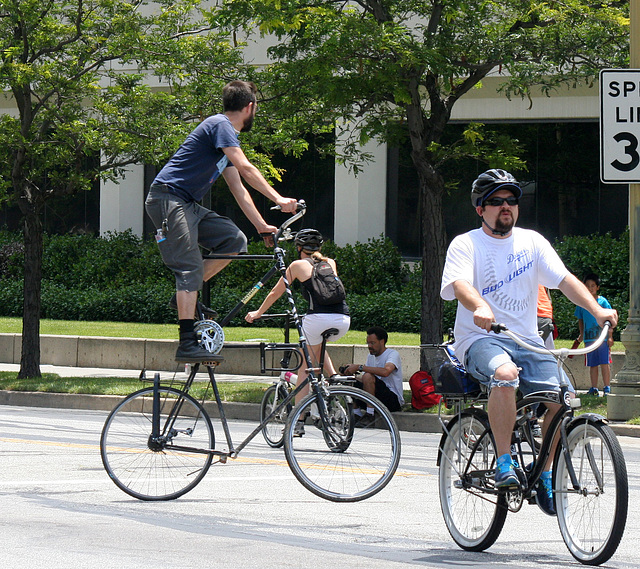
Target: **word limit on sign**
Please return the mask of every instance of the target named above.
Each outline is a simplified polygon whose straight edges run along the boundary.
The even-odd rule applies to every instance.
[[[601,180],[605,183],[633,183],[640,182],[640,70],[603,70],[600,74],[600,164]]]

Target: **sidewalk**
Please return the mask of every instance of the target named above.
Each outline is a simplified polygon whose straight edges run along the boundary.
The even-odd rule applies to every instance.
[[[83,409],[109,411],[123,398],[119,396],[68,394],[41,392],[24,392],[0,390],[0,405],[25,406],[73,409]],[[63,377],[115,377],[138,378],[141,370],[132,370],[105,368],[59,366],[42,364],[40,368],[42,373],[53,373]],[[437,415],[424,413],[398,412],[393,415],[400,430],[433,433],[441,432],[441,428]],[[225,415],[229,419],[259,421],[259,404],[224,402]],[[216,382],[273,383],[274,377],[265,375],[237,375],[216,373]],[[640,437],[640,425],[628,425],[624,423],[609,423],[617,436]],[[0,363],[0,371],[19,371],[19,364]],[[215,403],[206,404],[207,412],[213,417],[220,417]],[[171,372],[159,371],[161,379],[168,379],[174,376]],[[146,378],[153,378],[156,370],[146,370]],[[176,373],[176,379],[186,379],[186,372]],[[409,385],[406,381],[403,385],[405,390],[409,390]]]

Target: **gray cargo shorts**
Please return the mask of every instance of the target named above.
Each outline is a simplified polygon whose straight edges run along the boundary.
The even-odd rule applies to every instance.
[[[187,202],[170,191],[166,185],[152,185],[145,203],[145,208],[156,229],[163,228],[165,239],[158,244],[163,261],[174,274],[176,282],[176,289],[180,291],[196,291],[201,289],[204,275],[204,268],[200,246],[214,253],[225,254],[245,253],[247,249],[247,239],[230,218],[219,215],[195,202]]]

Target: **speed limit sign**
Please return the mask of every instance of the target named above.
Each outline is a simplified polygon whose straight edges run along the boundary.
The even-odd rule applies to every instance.
[[[602,183],[640,183],[640,70],[630,69],[609,69],[600,71],[600,175]]]

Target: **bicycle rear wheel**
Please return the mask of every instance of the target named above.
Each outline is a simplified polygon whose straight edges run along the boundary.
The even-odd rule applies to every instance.
[[[381,402],[362,390],[344,386],[333,386],[317,394],[311,394],[294,407],[285,431],[285,456],[294,475],[308,490],[325,499],[337,502],[353,502],[363,500],[377,493],[387,485],[397,469],[401,447],[399,433],[393,416]],[[308,417],[304,436],[295,438],[293,427],[300,417]],[[360,410],[366,411],[367,407],[374,409],[374,420],[358,424]]]
[[[486,493],[482,490],[494,488],[494,475],[496,459],[496,450],[485,411],[472,410],[463,412],[460,418],[451,420],[448,425],[448,434],[443,435],[439,457],[439,491],[441,507],[447,528],[455,542],[463,549],[470,551],[483,551],[492,545],[498,537],[504,525],[507,513],[505,494]]]
[[[574,488],[569,474],[567,460],[561,446],[557,451],[553,470],[555,502],[559,525],[564,541],[572,555],[583,564],[596,565],[604,563],[615,553],[624,532],[628,506],[628,482],[624,456],[614,433],[606,424],[586,419],[575,422],[568,428],[567,441],[570,460],[579,483],[579,489]]]
[[[262,430],[263,436],[268,445],[274,448],[280,448],[284,443],[284,432],[289,413],[292,408],[292,404],[287,404],[266,424]],[[289,390],[281,384],[274,384],[266,390],[261,403],[260,414],[260,421],[263,422],[286,398],[289,394]]]
[[[193,398],[173,388],[159,387],[161,441],[151,440],[153,411],[153,388],[146,388],[131,394],[115,407],[108,417],[102,431],[100,446],[103,464],[112,481],[126,493],[141,500],[168,500],[177,498],[194,488],[202,479],[211,465],[212,455],[209,451],[214,448],[214,434],[211,422],[204,408]],[[167,421],[170,414],[175,414],[174,420]]]

